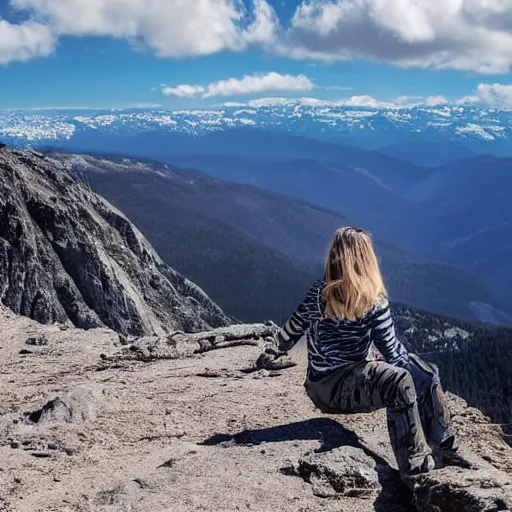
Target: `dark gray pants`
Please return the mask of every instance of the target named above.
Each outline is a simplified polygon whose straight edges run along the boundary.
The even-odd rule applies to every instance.
[[[400,472],[408,473],[420,468],[428,455],[432,453],[430,445],[439,445],[453,435],[450,418],[436,367],[426,363],[411,353],[411,362],[403,367],[392,366],[382,361],[363,361],[341,369],[317,380],[307,379],[305,385],[307,393],[318,408],[327,413],[343,414],[372,412],[383,407],[387,407],[388,428],[392,446]]]

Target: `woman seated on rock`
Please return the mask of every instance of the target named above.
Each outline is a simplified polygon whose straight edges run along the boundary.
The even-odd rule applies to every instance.
[[[433,469],[435,465],[432,455],[432,447],[449,458],[457,450],[455,437],[436,368],[409,353],[396,336],[385,287],[370,235],[364,230],[350,227],[339,230],[334,237],[326,259],[324,280],[314,284],[297,310],[286,323],[278,335],[278,347],[269,343],[262,358],[274,359],[290,350],[307,330],[308,352],[308,368],[305,386],[307,393],[315,405],[325,413],[345,414],[370,412],[383,407],[387,407],[389,432],[394,453],[404,482],[411,485],[410,477]],[[378,349],[382,357],[372,357],[372,345]]]

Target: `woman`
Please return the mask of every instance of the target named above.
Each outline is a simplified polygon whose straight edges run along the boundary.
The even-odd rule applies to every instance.
[[[370,235],[365,230],[348,227],[337,231],[327,255],[324,280],[313,285],[303,302],[282,328],[278,336],[279,348],[268,346],[266,350],[267,357],[278,357],[292,348],[307,330],[309,363],[305,388],[313,403],[325,413],[363,413],[386,407],[389,432],[393,449],[403,480],[410,486],[410,476],[431,470],[434,466],[431,447],[436,447],[446,455],[453,454],[457,448],[437,369],[409,353],[396,336],[385,287]],[[371,358],[372,346],[377,348],[384,359]]]

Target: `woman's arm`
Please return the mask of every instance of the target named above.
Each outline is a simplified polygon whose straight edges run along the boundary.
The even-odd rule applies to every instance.
[[[319,281],[312,286],[301,303],[281,329],[278,336],[279,351],[284,352],[291,350],[304,334],[312,322],[321,316],[320,304],[322,299],[322,283]]]
[[[371,339],[374,343],[376,347],[388,363],[397,366],[402,366],[409,362],[410,358],[407,350],[396,336],[394,324],[388,302],[387,300],[379,304],[374,311],[371,323]]]

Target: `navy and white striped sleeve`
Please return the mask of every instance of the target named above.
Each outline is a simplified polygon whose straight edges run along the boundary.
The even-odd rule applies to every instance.
[[[388,301],[386,300],[378,304],[374,312],[371,322],[371,339],[374,343],[376,347],[388,363],[397,366],[402,366],[409,362],[410,358],[407,350],[397,337]]]
[[[318,319],[321,315],[320,306],[322,295],[322,284],[319,280],[308,291],[305,298],[294,313],[290,317],[278,334],[279,350],[285,352],[291,349],[300,339],[305,333],[312,322]]]

